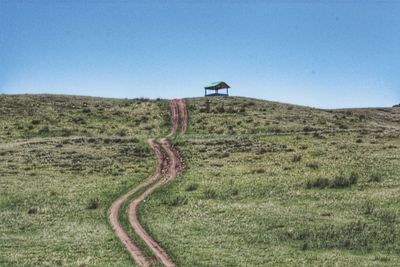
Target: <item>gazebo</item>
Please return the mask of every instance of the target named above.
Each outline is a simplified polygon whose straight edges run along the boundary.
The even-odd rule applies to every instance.
[[[222,81],[218,81],[220,82],[215,82],[211,83],[205,87],[204,86],[205,92],[205,96],[228,96],[228,90],[230,87],[228,84]],[[226,93],[220,93],[219,90],[223,90],[221,89],[226,89]],[[208,90],[215,91],[212,93],[208,93]]]

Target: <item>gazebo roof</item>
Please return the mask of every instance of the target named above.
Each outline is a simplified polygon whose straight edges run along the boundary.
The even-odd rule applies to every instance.
[[[222,81],[217,81],[219,82],[215,82],[208,84],[209,85],[205,86],[205,89],[210,89],[215,90],[227,88],[230,88],[230,86],[226,83]]]

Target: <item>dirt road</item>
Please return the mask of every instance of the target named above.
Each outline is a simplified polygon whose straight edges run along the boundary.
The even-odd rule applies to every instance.
[[[187,129],[187,111],[185,101],[183,99],[179,99],[181,100],[178,100],[179,112],[181,116],[181,134],[185,134]]]
[[[185,134],[187,127],[187,117],[186,106],[184,100],[171,100],[170,104],[172,128],[169,134],[158,142],[150,138],[148,142],[154,151],[157,163],[155,173],[137,186],[117,199],[112,205],[110,213],[110,222],[114,230],[133,258],[140,266],[150,266],[150,262],[146,258],[141,250],[134,244],[130,238],[122,228],[118,220],[118,216],[121,205],[132,195],[144,188],[147,188],[143,193],[133,199],[128,208],[128,216],[130,224],[138,236],[143,240],[153,253],[158,262],[166,266],[176,266],[168,255],[146,231],[141,225],[137,217],[137,210],[140,202],[147,198],[153,191],[177,176],[182,169],[182,161],[177,150],[170,144],[169,139],[177,132],[180,116],[181,122],[181,134]]]

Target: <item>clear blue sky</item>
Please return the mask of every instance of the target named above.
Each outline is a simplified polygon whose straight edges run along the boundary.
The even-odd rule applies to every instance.
[[[55,0],[37,1],[0,0],[0,93],[12,94],[27,93],[48,93],[86,95],[124,98],[143,97],[159,97],[168,98],[202,96],[204,84],[221,80],[228,82],[232,87],[231,94],[326,108],[339,107],[388,106],[400,102],[400,1],[197,1],[59,1]]]

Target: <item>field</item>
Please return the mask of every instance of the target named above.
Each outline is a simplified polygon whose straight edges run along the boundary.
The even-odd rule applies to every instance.
[[[188,101],[189,127],[188,134],[175,140],[186,163],[185,173],[153,195],[141,207],[142,221],[181,266],[262,266],[271,265],[356,266],[399,265],[400,239],[399,213],[400,179],[400,111],[392,109],[370,109],[326,111],[256,100],[236,98],[212,98],[210,102],[202,98]]]
[[[184,172],[170,183],[155,191],[139,208],[139,218],[147,230],[169,254],[178,266],[243,266],[288,265],[393,266],[400,265],[400,226],[399,222],[400,172],[400,109],[365,109],[323,110],[245,98],[187,98],[188,130],[186,134],[172,139],[184,160]],[[59,96],[1,96],[0,103],[0,266],[44,265],[95,266],[125,266],[134,264],[110,227],[107,217],[112,201],[151,174],[154,169],[154,156],[146,143],[147,138],[164,136],[170,129],[168,102],[164,100],[150,101],[145,99],[125,100]],[[121,212],[121,220],[129,233],[127,218]],[[137,242],[147,255],[151,255],[141,242]]]
[[[126,266],[131,264],[131,258],[113,232],[109,224],[107,214],[112,202],[121,194],[140,182],[153,171],[154,159],[151,150],[145,142],[149,135],[157,136],[169,121],[161,116],[168,118],[168,105],[160,101],[134,100],[117,100],[75,97],[53,96],[0,96],[0,217],[0,266],[26,266],[39,265],[44,266],[67,265]]]

